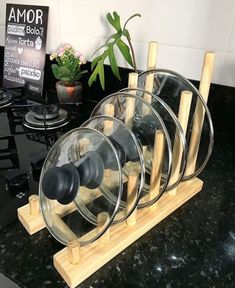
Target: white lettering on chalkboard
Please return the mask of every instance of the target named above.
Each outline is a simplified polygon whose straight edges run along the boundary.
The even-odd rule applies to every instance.
[[[34,42],[29,39],[23,39],[19,37],[18,42],[19,44],[23,46],[34,47]]]
[[[35,11],[31,9],[28,10],[24,9],[22,11],[18,8],[17,7],[16,12],[13,6],[10,11],[8,20],[9,22],[12,21],[18,23],[21,21],[24,23],[33,23],[33,22],[37,25],[42,25],[43,21],[42,23],[43,11],[40,9],[36,9]]]
[[[25,25],[15,24],[8,24],[7,29],[7,34],[15,35],[24,36],[25,36]]]
[[[27,78],[35,80],[40,80],[41,76],[41,71],[37,69],[22,67],[20,67],[19,70],[19,76],[23,78]]]

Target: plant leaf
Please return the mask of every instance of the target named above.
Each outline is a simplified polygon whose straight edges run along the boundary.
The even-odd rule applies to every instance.
[[[137,17],[141,17],[141,14],[137,13],[135,14],[134,14],[126,20],[126,21],[123,27],[123,30],[125,30],[125,28],[128,22],[133,18],[139,16]]]
[[[61,80],[65,82],[70,82],[70,78],[68,77],[64,77],[66,76],[62,77],[61,76]]]
[[[94,81],[95,83],[98,73],[98,66],[96,66],[95,70],[93,72],[90,77],[88,81],[88,85],[91,86]]]
[[[98,61],[100,61],[102,58],[102,54],[98,56],[93,59],[91,65],[91,71],[92,69],[92,72]]]
[[[120,16],[118,15],[116,11],[113,12],[113,18],[110,12],[109,14],[108,12],[107,17],[107,18],[110,24],[119,32],[121,32]]]
[[[113,49],[113,45],[109,45],[108,51],[108,55],[111,68],[114,75],[120,80],[121,80],[121,78],[119,72],[119,71],[116,60]]]
[[[66,66],[62,66],[58,68],[58,75],[61,77],[71,77],[71,72]]]
[[[56,79],[60,79],[59,76],[58,70],[59,66],[57,64],[53,64],[51,65],[53,73]]]
[[[114,33],[116,34],[111,34],[113,35],[109,36],[105,43],[93,52],[92,57],[101,49],[107,46],[108,42],[113,38],[116,39],[114,38],[118,36],[115,36],[119,33]]]
[[[123,35],[129,40],[131,40],[131,38],[128,30],[126,29],[123,30]]]
[[[130,66],[134,67],[133,64],[133,62],[131,56],[129,47],[120,39],[119,38],[116,42],[117,45],[121,53],[127,62],[128,62]]]
[[[102,89],[105,90],[105,83],[104,70],[103,61],[100,61],[97,66],[98,66],[98,72],[101,85]]]
[[[81,71],[76,74],[75,75],[73,78],[75,81],[78,81],[82,76],[83,75],[87,73],[89,71],[86,70],[82,70],[84,71]]]

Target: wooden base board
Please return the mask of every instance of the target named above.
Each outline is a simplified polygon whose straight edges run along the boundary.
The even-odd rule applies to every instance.
[[[24,227],[30,235],[31,235],[41,230],[46,227],[46,225],[42,215],[41,210],[39,213],[35,214],[31,214],[30,208],[30,204],[27,204],[17,209],[18,217],[18,218]],[[67,205],[61,205],[55,202],[55,206],[53,208],[53,213],[59,215],[61,219],[62,217],[71,213],[77,209],[75,204],[71,203]],[[88,203],[97,198],[101,195],[101,193],[98,189],[94,189],[92,193],[86,193],[86,192],[85,188],[80,192],[83,193],[82,198],[85,204]]]
[[[89,245],[80,248],[80,262],[77,264],[71,264],[68,258],[68,250],[65,248],[55,254],[53,258],[55,267],[69,286],[73,288],[77,286],[92,274],[138,239],[165,218],[199,192],[202,188],[203,182],[197,178],[196,178],[191,181],[179,184],[176,195],[170,195],[170,193],[166,193],[161,197],[156,206],[155,209],[150,209],[146,208],[137,211],[136,218],[136,224],[133,226],[129,226],[124,222],[115,225],[110,228],[110,242],[104,244],[99,241],[96,241]]]
[[[29,234],[31,235],[41,230],[46,227],[46,225],[41,212],[35,215],[30,213],[30,206],[31,205],[27,204],[23,206],[19,208],[18,208],[17,212],[18,214],[18,218]],[[76,207],[74,203],[70,203],[72,204],[64,205],[66,206],[58,205],[59,206],[54,208],[54,213],[61,216],[61,217],[71,213],[76,210]]]
[[[28,204],[25,205],[17,209],[18,217],[18,218],[22,224],[29,234],[30,235],[32,235],[37,232],[41,230],[46,227],[46,225],[45,223],[42,215],[40,211],[37,215],[32,215],[30,212],[30,205]]]

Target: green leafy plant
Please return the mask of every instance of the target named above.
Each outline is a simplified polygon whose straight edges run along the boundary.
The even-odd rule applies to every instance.
[[[92,60],[91,69],[93,71],[90,77],[88,83],[90,87],[94,81],[96,81],[98,75],[103,90],[105,89],[105,85],[104,64],[105,60],[108,59],[113,73],[120,81],[121,79],[115,55],[114,48],[117,47],[128,64],[133,67],[136,72],[137,70],[135,56],[133,47],[131,41],[130,33],[126,28],[127,24],[132,18],[137,17],[141,17],[141,14],[134,14],[129,18],[121,28],[120,17],[115,10],[112,16],[111,12],[107,14],[107,19],[109,23],[116,31],[116,33],[112,34],[101,47],[98,48],[93,54],[93,56],[102,49],[103,52]]]
[[[76,84],[83,74],[87,73],[87,70],[81,70],[81,65],[86,63],[86,61],[84,57],[81,52],[77,50],[77,51],[74,50],[71,45],[67,44],[66,45],[59,47],[57,51],[52,53],[50,56],[50,60],[56,60],[57,64],[52,64],[52,70],[55,77],[57,79],[62,81],[63,85],[68,86],[72,86]]]

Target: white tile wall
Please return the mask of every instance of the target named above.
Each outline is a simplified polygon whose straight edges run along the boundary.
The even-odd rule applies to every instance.
[[[166,67],[175,70],[189,78],[196,79],[200,79],[201,66],[203,59],[203,55],[206,50],[214,50],[216,53],[216,61],[213,82],[226,85],[235,86],[235,1],[233,0],[152,0],[104,0],[100,1],[88,0],[41,0],[40,2],[35,0],[12,0],[9,2],[50,6],[48,32],[47,52],[49,53],[56,49],[61,43],[71,43],[75,48],[79,49],[90,59],[93,52],[106,38],[112,31],[105,20],[105,15],[109,12],[117,10],[123,20],[135,13],[140,13],[143,17],[134,19],[130,22],[128,27],[131,33],[137,57],[138,69],[145,69],[148,44],[149,40],[157,40],[160,44],[158,58],[158,67]],[[1,0],[0,7],[0,45],[4,45],[5,5],[9,0]],[[118,62],[120,66],[125,67],[127,65],[120,56]]]

